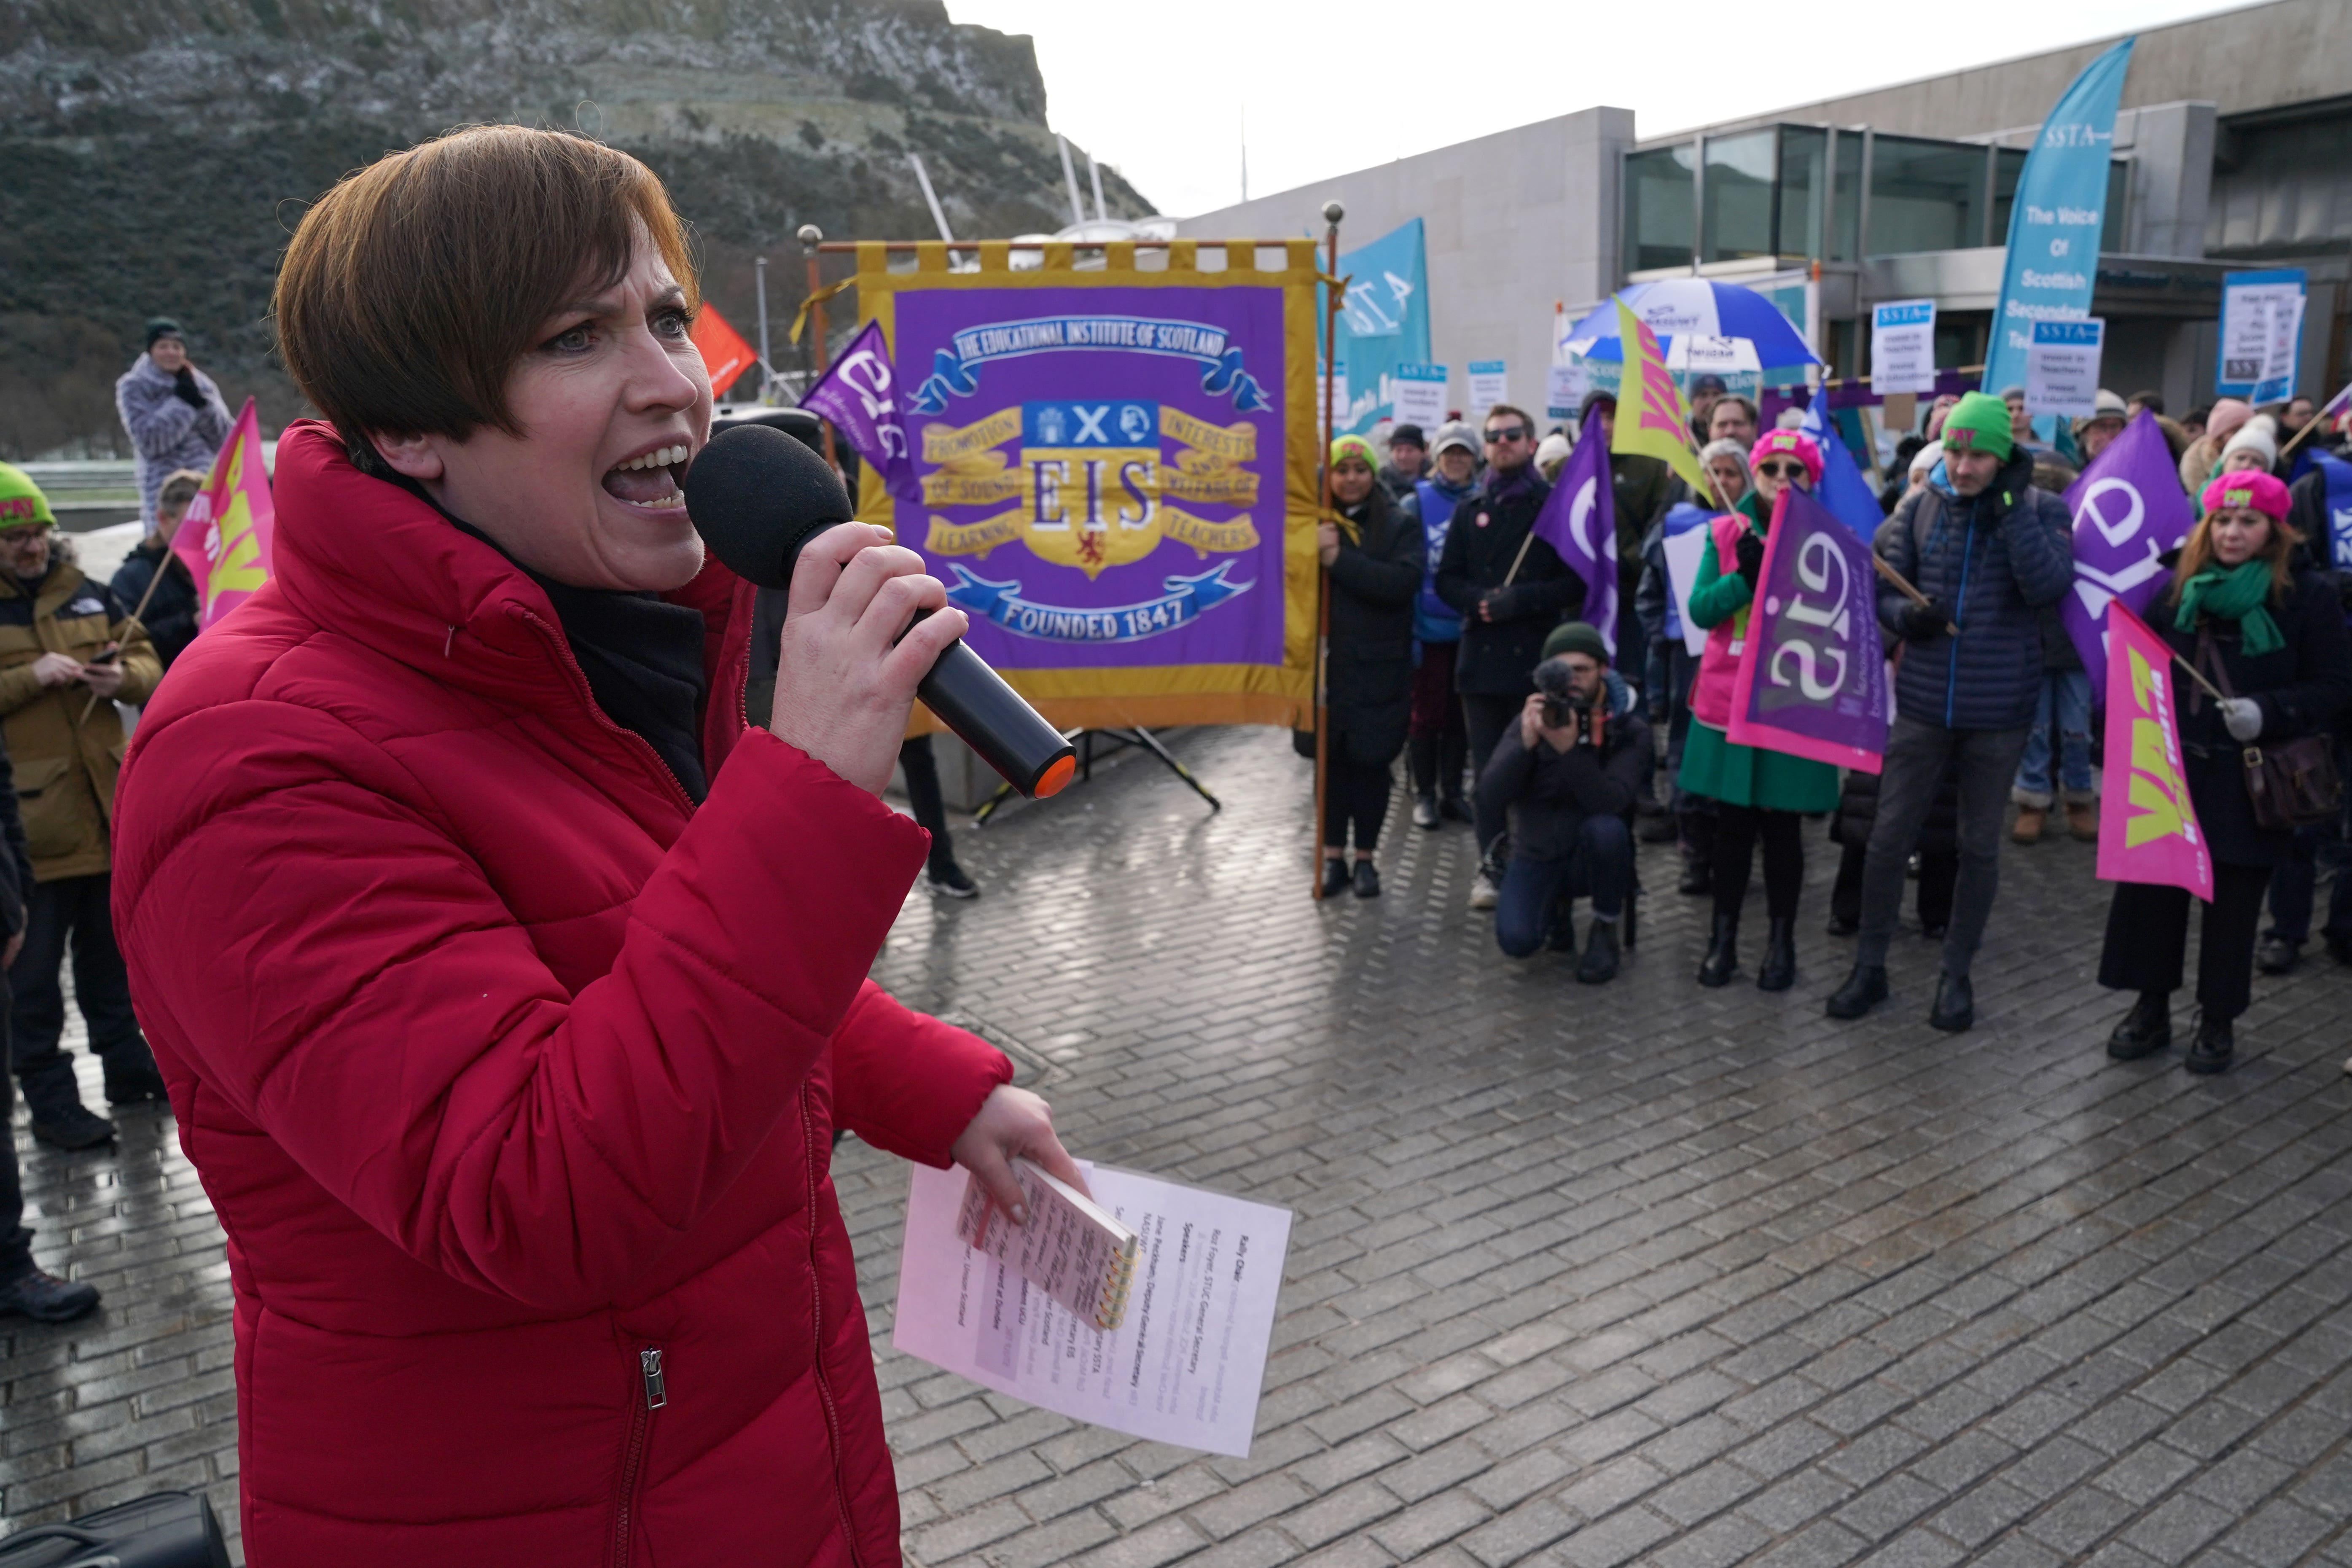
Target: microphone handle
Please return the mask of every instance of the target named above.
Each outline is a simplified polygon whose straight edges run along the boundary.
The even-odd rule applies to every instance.
[[[1041,798],[1056,794],[1075,772],[1074,746],[961,639],[948,646],[918,688],[918,696],[939,719],[1025,797]]]

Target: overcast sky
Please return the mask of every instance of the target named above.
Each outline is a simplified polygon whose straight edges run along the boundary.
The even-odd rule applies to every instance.
[[[1955,5],[1840,0],[1794,6],[1714,0],[1462,0],[1409,5],[1382,0],[1311,5],[1297,0],[1197,0],[1150,5],[1107,0],[946,0],[952,19],[1034,37],[1055,127],[1120,170],[1161,212],[1188,216],[1239,199],[1245,117],[1249,190],[1259,196],[1364,166],[1602,103],[1633,109],[1643,137],[1952,70],[2231,7],[2210,0],[1969,0]]]

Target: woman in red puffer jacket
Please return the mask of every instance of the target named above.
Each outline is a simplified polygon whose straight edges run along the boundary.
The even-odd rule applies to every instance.
[[[865,976],[924,857],[924,834],[879,802],[919,675],[965,624],[914,556],[857,524],[820,535],[794,580],[771,730],[747,730],[741,713],[751,590],[702,555],[675,482],[708,435],[711,392],[688,333],[696,295],[677,224],[658,182],[631,158],[572,136],[490,126],[400,153],[348,179],[304,216],[278,285],[280,339],[297,384],[332,423],[295,423],[278,447],[273,580],[182,658],[141,725],[120,788],[116,923],[183,1136],[229,1237],[246,1549],[253,1564],[897,1563],[898,1519],[864,1318],[827,1165],[835,1129],[936,1166],[960,1160],[1011,1207],[1010,1156],[1073,1174],[1039,1100],[1008,1086],[1005,1059],[970,1036],[901,1009]]]

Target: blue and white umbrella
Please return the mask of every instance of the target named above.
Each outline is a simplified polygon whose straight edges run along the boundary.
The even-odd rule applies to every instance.
[[[1797,327],[1760,293],[1736,284],[1687,277],[1631,286],[1570,327],[1561,347],[1590,361],[1620,362],[1622,358],[1615,301],[1621,300],[1659,336],[1670,369],[1722,374],[1822,363]]]

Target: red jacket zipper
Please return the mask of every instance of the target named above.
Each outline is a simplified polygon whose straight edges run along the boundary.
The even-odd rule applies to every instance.
[[[628,1568],[633,1537],[634,1510],[645,1451],[648,1444],[651,1413],[667,1405],[666,1378],[662,1369],[663,1352],[659,1347],[646,1346],[638,1351],[643,1395],[633,1409],[627,1442],[625,1447],[615,1512],[613,1568]]]
[[[841,1518],[845,1547],[854,1568],[861,1563],[852,1512],[842,1482],[842,1439],[839,1417],[824,1363],[826,1347],[822,1311],[822,1281],[818,1258],[819,1224],[818,1219],[819,1187],[816,1173],[817,1132],[810,1111],[807,1087],[804,1081],[799,1096],[808,1183],[807,1221],[809,1271],[812,1297],[813,1350],[812,1369],[827,1425],[835,1496]]]

